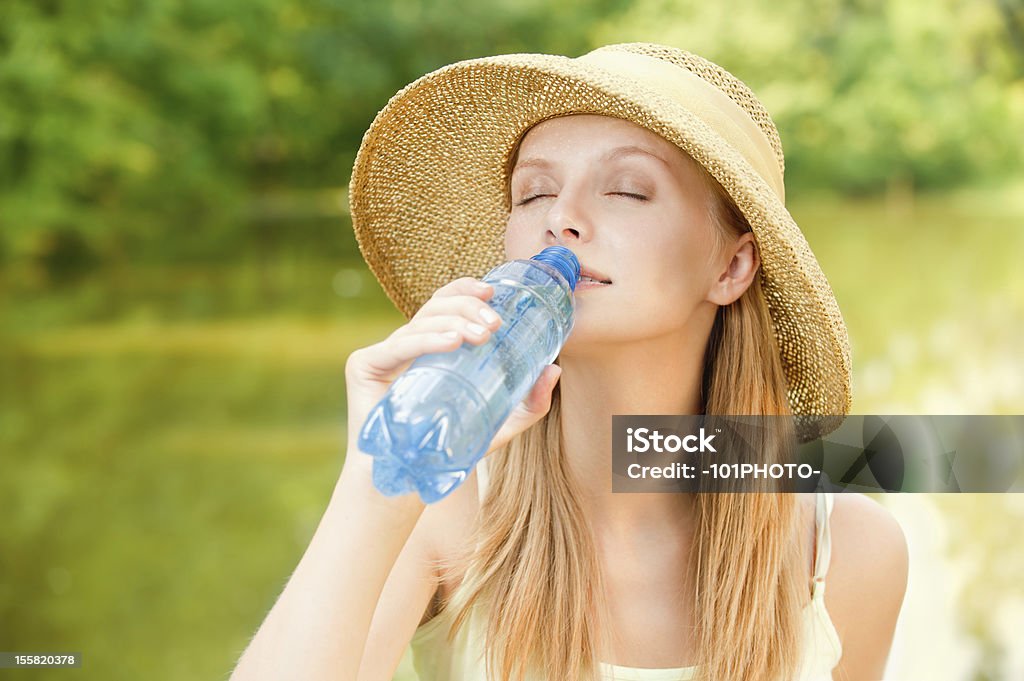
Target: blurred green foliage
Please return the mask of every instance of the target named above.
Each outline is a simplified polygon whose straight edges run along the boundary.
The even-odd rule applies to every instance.
[[[239,0],[6,0],[0,6],[0,262],[27,259],[61,279],[114,259],[155,261],[213,259],[253,244],[272,247],[280,217],[317,219],[343,212],[343,188],[362,133],[389,95],[418,76],[455,60],[503,52],[538,51],[575,55],[609,41],[650,40],[679,45],[720,62],[753,86],[776,117],[787,151],[790,191],[816,187],[847,193],[939,188],[1006,175],[1022,161],[1018,135],[1024,123],[1024,3],[1012,0],[780,0],[774,4],[685,0],[512,1],[481,4],[461,1]],[[353,246],[326,240],[320,246],[344,254]]]

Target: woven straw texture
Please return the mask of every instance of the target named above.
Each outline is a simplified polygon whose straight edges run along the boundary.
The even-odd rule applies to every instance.
[[[673,142],[703,166],[725,188],[752,227],[762,261],[762,281],[788,383],[789,400],[803,441],[833,430],[850,408],[850,352],[846,328],[832,291],[804,237],[784,205],[782,191],[783,155],[778,133],[767,111],[743,83],[712,62],[682,50],[658,45],[635,43],[604,47],[580,58],[532,54],[507,55],[459,62],[423,76],[396,94],[377,116],[364,136],[353,170],[349,195],[353,226],[362,255],[392,301],[407,316],[412,316],[437,288],[460,276],[480,277],[503,260],[503,235],[509,212],[508,165],[518,141],[529,128],[544,119],[576,113],[602,114],[631,121]],[[731,131],[697,107],[667,95],[657,80],[643,78],[646,71],[628,72],[638,60],[664,75],[668,64],[685,80],[693,74],[723,93],[739,108],[755,138],[751,147],[764,150],[759,161],[726,141]],[[627,66],[616,69],[616,58]]]

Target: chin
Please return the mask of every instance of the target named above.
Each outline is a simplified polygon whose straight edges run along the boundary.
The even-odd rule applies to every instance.
[[[652,342],[661,343],[672,337],[676,337],[681,344],[688,332],[683,320],[665,319],[666,310],[647,310],[635,308],[617,313],[612,310],[597,310],[578,303],[574,327],[564,347],[563,354],[574,354],[601,347],[607,350],[610,345],[642,344]]]
[[[578,315],[572,331],[564,346],[563,353],[567,350],[571,353],[612,344],[626,343],[643,340],[643,335],[638,335],[635,328],[631,328],[628,322],[624,324],[621,318],[598,319],[588,318],[582,315]]]

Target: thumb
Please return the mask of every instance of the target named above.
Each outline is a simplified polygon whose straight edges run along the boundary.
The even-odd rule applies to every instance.
[[[544,369],[528,395],[512,412],[506,421],[499,430],[487,450],[489,452],[505,444],[511,439],[541,419],[550,410],[552,392],[560,377],[562,370],[556,365],[549,365]]]
[[[558,365],[551,364],[545,367],[530,392],[524,400],[522,405],[528,413],[535,414],[538,418],[546,413],[550,409],[552,393],[561,376],[562,370]]]

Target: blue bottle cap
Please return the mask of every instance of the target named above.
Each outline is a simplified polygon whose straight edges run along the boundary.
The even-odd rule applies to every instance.
[[[570,289],[574,291],[580,276],[581,266],[575,254],[567,248],[560,246],[552,246],[544,249],[530,259],[550,265],[560,272],[569,284]]]

